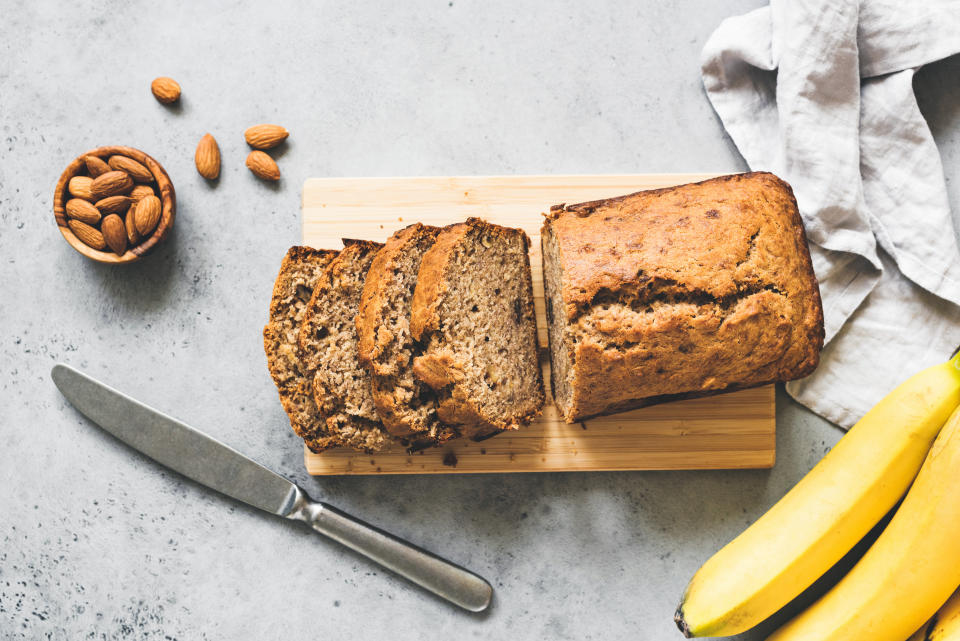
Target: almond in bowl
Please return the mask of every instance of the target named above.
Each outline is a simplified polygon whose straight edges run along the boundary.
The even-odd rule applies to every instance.
[[[57,224],[66,241],[81,254],[99,262],[117,264],[135,262],[163,241],[172,227],[175,215],[175,194],[172,182],[163,167],[149,155],[131,147],[107,146],[86,152],[70,163],[58,181],[54,196],[54,213]]]

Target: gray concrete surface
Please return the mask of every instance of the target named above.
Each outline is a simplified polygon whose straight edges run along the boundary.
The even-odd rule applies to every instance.
[[[300,185],[310,176],[641,172],[745,169],[700,89],[697,57],[706,37],[724,16],[746,11],[760,2],[579,3],[575,2],[245,3],[3,2],[0,9],[0,435],[0,639],[679,639],[671,619],[682,588],[697,566],[784,493],[839,438],[839,431],[779,395],[778,463],[772,471],[578,474],[312,479],[303,472],[301,445],[289,430],[266,369],[259,336],[275,270],[287,246],[298,241]],[[494,606],[482,616],[462,613],[332,543],[197,487],[134,454],[93,427],[65,404],[48,378],[56,361],[71,363],[212,433],[334,503],[488,576],[496,588]],[[86,148],[113,143],[136,145],[164,162],[178,189],[179,213],[173,238],[145,262],[123,269],[92,264],[64,244],[51,219],[51,192],[63,165]],[[916,82],[952,179],[960,166],[960,61],[952,59],[923,70]],[[275,187],[259,183],[244,168],[244,127],[264,121],[282,123],[293,133],[279,160],[284,179]],[[193,171],[193,146],[207,130],[220,140],[224,170],[217,184],[207,184]],[[182,106],[168,109],[153,101],[148,83],[155,75],[173,75],[184,87]],[[954,204],[960,202],[957,180],[949,184]]]

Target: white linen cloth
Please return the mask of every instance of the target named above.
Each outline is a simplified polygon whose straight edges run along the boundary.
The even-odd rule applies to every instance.
[[[817,413],[847,429],[876,402],[910,374],[947,359],[960,342],[960,260],[939,153],[914,97],[912,79],[919,66],[960,52],[960,1],[862,0],[771,0],[770,6],[723,21],[706,43],[702,55],[702,77],[709,100],[751,169],[772,171],[792,184],[804,220],[823,300],[827,343],[818,369],[810,377],[786,385],[791,396]]]

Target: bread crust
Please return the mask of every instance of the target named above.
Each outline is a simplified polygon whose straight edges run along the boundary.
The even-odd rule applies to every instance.
[[[269,319],[263,330],[264,348],[270,373],[278,390],[280,401],[289,418],[293,431],[302,438],[312,438],[324,430],[324,426],[318,415],[311,388],[303,375],[296,349],[297,338],[302,317],[298,319],[298,306],[305,307],[307,301],[298,300],[298,287],[307,288],[309,297],[323,270],[339,252],[332,250],[319,250],[303,246],[295,246],[290,248],[283,259],[273,288],[269,310]]]
[[[401,259],[404,247],[415,236],[426,233],[440,233],[438,228],[415,223],[400,230],[390,237],[375,257],[369,269],[356,321],[358,336],[358,354],[362,363],[371,368],[377,365],[375,361],[382,356],[384,347],[388,342],[385,337],[377,338],[377,332],[383,316],[387,293],[385,287],[390,279],[390,275],[397,266],[397,261]]]
[[[411,303],[410,331],[415,340],[424,342],[425,334],[439,328],[440,324],[439,307],[447,289],[447,283],[444,275],[454,248],[470,232],[470,226],[465,223],[456,223],[443,228],[432,248],[424,255],[418,275],[417,284]]]
[[[824,336],[822,306],[801,219],[791,187],[771,173],[755,172],[720,177],[696,183],[573,205],[556,205],[546,217],[542,231],[545,274],[548,269],[546,243],[555,242],[559,256],[564,336],[562,342],[571,362],[571,396],[565,408],[558,398],[558,405],[568,423],[690,394],[703,395],[808,376],[818,363]]]
[[[464,380],[465,363],[461,356],[448,349],[428,349],[414,361],[414,372],[417,377],[438,392],[438,415],[443,422],[453,426],[465,436],[480,440],[503,430],[516,429],[530,421],[541,413],[544,395],[542,381],[540,381],[540,399],[535,408],[521,415],[509,416],[486,416],[476,398],[472,397],[461,384]],[[470,218],[466,221],[448,226],[442,230],[433,246],[423,257],[411,306],[411,332],[415,339],[427,345],[430,334],[440,330],[442,325],[442,308],[448,289],[446,274],[455,250],[474,229],[482,229],[492,238],[507,239],[520,232],[525,252],[529,251],[529,238],[525,232],[492,224],[478,218]],[[523,266],[527,287],[532,292],[532,275],[528,259]],[[534,354],[537,349],[536,327],[534,322],[530,329]],[[531,292],[529,308],[524,311],[534,319]]]

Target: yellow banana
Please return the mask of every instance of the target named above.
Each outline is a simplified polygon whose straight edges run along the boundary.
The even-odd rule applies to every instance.
[[[872,408],[798,484],[749,528],[707,561],[690,581],[674,619],[686,636],[729,636],[747,630],[776,612],[810,585],[849,551],[902,498],[919,470],[930,446],[953,409],[960,403],[960,353],[948,362],[926,369],[907,380]]]
[[[931,448],[916,479],[888,525],[866,553],[846,576],[809,608],[795,617],[771,636],[767,641],[902,641],[934,614],[960,584],[960,545],[957,540],[960,529],[960,410],[956,410],[949,419]]]
[[[937,612],[931,620],[912,635],[908,641],[960,641],[960,590],[957,590],[953,595]]]

